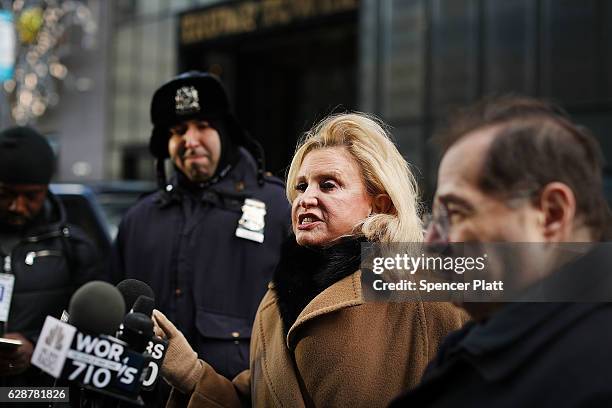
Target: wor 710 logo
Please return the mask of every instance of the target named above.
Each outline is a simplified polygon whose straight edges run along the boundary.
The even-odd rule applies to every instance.
[[[73,372],[69,375],[68,379],[72,381],[77,381],[84,385],[92,385],[96,388],[102,389],[108,387],[113,379],[113,370],[109,368],[101,367],[81,361],[73,360],[72,363],[75,368]],[[118,371],[116,371],[116,379],[122,384],[128,385],[133,384],[136,379],[138,371],[137,367],[132,367],[128,365],[129,361],[129,357],[125,357]]]

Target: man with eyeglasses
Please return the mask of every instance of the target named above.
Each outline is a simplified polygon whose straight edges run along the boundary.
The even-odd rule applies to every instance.
[[[0,324],[2,328],[0,343],[0,384],[7,386],[50,386],[53,379],[30,365],[30,358],[47,314],[59,318],[68,305],[72,293],[81,285],[91,280],[105,278],[99,254],[89,238],[78,228],[68,224],[62,203],[47,189],[55,167],[55,156],[46,139],[31,127],[11,127],[0,132],[0,262]]]
[[[264,171],[264,156],[260,146],[240,125],[230,106],[228,95],[219,79],[211,74],[193,71],[178,75],[155,91],[151,105],[151,118],[153,126],[149,147],[157,162],[159,190],[139,201],[122,220],[114,247],[114,279],[134,278],[148,283],[154,291],[156,307],[176,323],[201,358],[209,362],[222,374],[231,379],[248,367],[250,338],[254,316],[279,258],[282,241],[289,231],[290,209],[282,181]],[[174,171],[168,181],[165,174],[165,159],[170,159]]]
[[[507,252],[504,261],[518,264],[520,268],[501,268],[502,278],[512,281],[518,289],[511,298],[494,298],[460,304],[475,320],[459,331],[448,336],[417,388],[399,397],[391,406],[454,407],[608,406],[612,404],[612,382],[610,378],[612,363],[612,316],[611,251],[606,242],[610,237],[610,211],[603,196],[601,152],[597,140],[584,129],[576,125],[560,110],[544,102],[526,97],[508,96],[484,101],[460,113],[451,123],[444,140],[444,153],[439,169],[433,219],[427,230],[427,243],[445,246],[448,254],[458,242],[463,247],[495,247]],[[507,253],[517,254],[514,260]]]

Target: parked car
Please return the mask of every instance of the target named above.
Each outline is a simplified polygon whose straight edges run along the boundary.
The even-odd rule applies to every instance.
[[[91,238],[104,257],[110,253],[111,241],[107,219],[92,190],[88,186],[77,184],[51,184],[50,189],[59,199],[64,205],[68,223],[78,226]]]
[[[142,196],[155,190],[155,184],[151,182],[131,181],[114,181],[110,182],[98,182],[87,185],[62,183],[51,184],[50,189],[63,203],[66,209],[68,222],[78,226],[86,232],[104,255],[108,255],[112,243],[117,233],[118,226],[125,212]]]
[[[116,237],[118,226],[124,214],[136,201],[143,196],[156,191],[156,183],[147,181],[106,181],[88,184],[95,196],[104,214],[109,234],[112,240]]]

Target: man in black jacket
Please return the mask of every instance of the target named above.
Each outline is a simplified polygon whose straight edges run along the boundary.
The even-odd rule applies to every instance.
[[[189,72],[180,75],[160,87],[153,96],[151,107],[152,132],[149,148],[157,160],[160,189],[141,200],[129,210],[120,225],[113,253],[115,279],[134,278],[147,282],[154,289],[156,307],[174,321],[201,358],[213,365],[218,372],[231,379],[249,366],[249,344],[254,316],[280,256],[281,243],[289,231],[290,209],[282,181],[264,172],[263,152],[259,146],[241,127],[231,109],[227,95],[220,81],[209,73]],[[168,182],[165,177],[164,164],[169,157],[175,171]]]
[[[54,155],[50,146],[44,137],[31,128],[23,127],[13,127],[0,132],[0,257],[2,261],[0,280],[3,290],[0,311],[1,337],[21,341],[21,346],[14,348],[0,348],[0,377],[5,385],[47,385],[51,379],[30,365],[30,358],[47,314],[59,318],[66,307],[74,290],[87,281],[104,278],[97,251],[87,237],[77,228],[67,224],[63,206],[47,189],[54,169]],[[13,296],[7,296],[11,286]]]
[[[483,302],[461,304],[475,320],[448,337],[427,369],[419,386],[396,400],[391,406],[448,407],[575,407],[612,405],[612,382],[610,378],[612,363],[612,304],[612,280],[609,273],[612,268],[610,244],[602,242],[609,239],[610,213],[602,193],[601,154],[597,141],[584,129],[574,124],[561,112],[542,102],[528,98],[505,97],[480,103],[456,117],[447,133],[444,155],[440,167],[434,206],[434,221],[428,229],[428,241],[436,244],[461,242],[477,245],[506,243],[506,248],[521,249],[512,261],[524,266],[503,277],[512,280],[518,292],[512,302]]]

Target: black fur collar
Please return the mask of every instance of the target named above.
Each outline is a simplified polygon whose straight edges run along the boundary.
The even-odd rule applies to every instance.
[[[309,248],[297,245],[293,233],[283,244],[280,260],[273,277],[281,317],[286,335],[298,316],[308,303],[329,286],[358,270],[360,266],[361,243],[366,241],[364,237],[352,237],[344,238],[334,245],[326,248]]]

